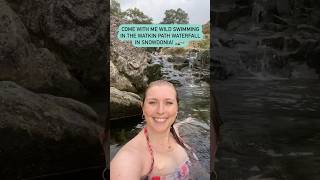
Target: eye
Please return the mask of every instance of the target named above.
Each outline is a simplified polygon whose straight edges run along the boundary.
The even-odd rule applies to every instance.
[[[170,101],[167,101],[166,104],[168,105],[172,105],[174,103]]]
[[[154,101],[150,101],[149,100],[148,104],[152,105],[157,103]]]

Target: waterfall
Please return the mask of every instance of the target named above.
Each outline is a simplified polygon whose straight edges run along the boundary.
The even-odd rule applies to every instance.
[[[187,57],[188,61],[188,63],[189,67],[188,65],[187,75],[188,81],[188,85],[192,87],[195,86],[194,78],[193,73],[194,65],[196,57],[196,54],[195,56],[194,55],[190,56],[188,59]]]
[[[156,54],[152,56],[152,63],[156,63],[161,65],[162,66],[161,71],[163,79],[167,80],[171,82],[180,86],[186,86],[193,87],[198,86],[195,84],[200,81],[201,77],[201,72],[203,75],[203,71],[202,69],[205,64],[202,62],[197,63],[197,53],[191,53],[183,59],[185,59],[186,66],[179,70],[175,69],[175,66],[182,62],[171,62],[167,59],[171,56],[161,55],[156,55]]]

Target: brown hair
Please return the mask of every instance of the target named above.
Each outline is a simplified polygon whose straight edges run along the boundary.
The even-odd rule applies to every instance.
[[[167,85],[171,87],[175,90],[176,94],[176,98],[178,106],[179,106],[179,98],[175,87],[171,82],[163,80],[157,80],[152,82],[146,87],[146,88],[143,95],[142,102],[144,103],[147,91],[152,87],[155,86],[163,85]]]
[[[143,95],[143,101],[142,101],[144,105],[144,103],[147,91],[152,87],[154,86],[163,85],[167,85],[171,87],[175,90],[177,103],[179,107],[179,99],[177,91],[175,87],[171,82],[163,80],[156,80],[158,81],[154,81],[149,84],[146,88]],[[173,121],[175,122],[171,125],[170,131],[172,134],[177,143],[183,147],[184,149],[189,150],[183,142],[182,140],[177,134],[173,126],[173,124],[177,121]]]

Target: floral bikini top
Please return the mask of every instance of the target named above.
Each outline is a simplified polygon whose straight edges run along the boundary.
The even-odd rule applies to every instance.
[[[152,158],[152,162],[151,167],[147,175],[142,177],[141,179],[146,180],[188,180],[190,172],[189,171],[191,166],[191,162],[188,157],[186,161],[178,167],[176,169],[173,173],[168,174],[160,176],[154,175],[150,175],[153,169],[154,164],[154,160],[153,151],[151,147],[149,138],[148,133],[146,128],[144,128],[144,133],[147,140],[148,149],[150,154]]]

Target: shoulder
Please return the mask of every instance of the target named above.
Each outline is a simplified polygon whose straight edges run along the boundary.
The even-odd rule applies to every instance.
[[[111,180],[115,179],[119,180],[126,179],[140,179],[141,171],[142,167],[142,163],[140,158],[136,152],[136,151],[130,149],[124,148],[122,148],[113,159],[111,162],[110,167],[110,174]]]
[[[130,141],[121,148],[112,160],[110,164],[110,176],[111,180],[136,180],[140,179],[141,175],[143,171],[144,163],[144,158],[141,153],[142,149],[139,141],[136,136],[135,138]]]

